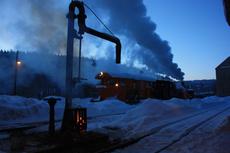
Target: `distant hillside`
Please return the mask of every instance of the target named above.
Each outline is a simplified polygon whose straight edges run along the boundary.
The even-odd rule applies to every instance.
[[[189,89],[189,88],[194,90],[196,96],[199,97],[199,96],[202,97],[208,95],[215,95],[216,93],[216,80],[195,80],[191,81],[184,81],[185,87]]]

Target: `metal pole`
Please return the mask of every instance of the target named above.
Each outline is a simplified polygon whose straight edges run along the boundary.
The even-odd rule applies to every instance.
[[[18,94],[17,93],[17,80],[18,66],[17,64],[18,60],[18,56],[19,52],[17,50],[16,55],[14,66],[15,67],[14,80],[14,95]]]
[[[50,115],[49,118],[50,116],[49,125],[49,134],[53,135],[55,132],[55,111],[54,107],[56,103],[56,99],[50,99],[49,101],[48,99],[48,103],[50,107],[50,112],[49,110]]]
[[[75,16],[74,11],[69,11],[68,18],[68,31],[67,42],[67,46],[66,65],[66,78],[65,97],[65,107],[63,120],[62,125],[62,131],[66,131],[72,128],[73,124],[73,117],[71,107],[72,109],[72,96],[73,74],[73,61],[74,39],[74,20]]]
[[[80,35],[79,40],[80,40],[79,43],[79,63],[78,67],[79,65],[78,70],[79,70],[78,75],[78,80],[80,83],[81,77],[81,55],[82,41],[82,37],[83,39],[82,35]]]
[[[48,98],[43,99],[46,100],[48,103],[50,107],[49,114],[50,114],[49,117],[49,134],[52,135],[55,133],[55,105],[58,100],[62,100],[60,98],[50,97]]]

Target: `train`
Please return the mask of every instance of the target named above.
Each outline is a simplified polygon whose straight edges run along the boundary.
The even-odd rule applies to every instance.
[[[151,77],[140,76],[123,73],[124,74],[114,74],[106,72],[99,72],[101,73],[97,74],[95,78],[101,82],[96,86],[98,92],[99,98],[100,101],[106,99],[110,97],[115,97],[120,100],[124,101],[128,103],[138,102],[139,100],[149,98],[153,98],[165,100],[170,99],[174,97],[177,98],[181,98],[185,99],[189,98],[193,98],[194,94],[195,93],[191,90],[186,90],[181,84],[181,83],[169,80],[155,80]]]

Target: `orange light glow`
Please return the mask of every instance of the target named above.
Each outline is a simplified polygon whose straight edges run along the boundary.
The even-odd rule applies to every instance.
[[[117,83],[114,85],[117,87],[119,87],[119,84]]]
[[[17,65],[21,65],[21,61],[17,61],[17,63],[16,61]]]

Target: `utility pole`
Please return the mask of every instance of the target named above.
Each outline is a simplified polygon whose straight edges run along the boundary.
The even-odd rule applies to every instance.
[[[17,95],[17,82],[18,70],[21,64],[21,61],[18,60],[19,52],[18,50],[16,53],[16,54],[14,66],[15,71],[14,74],[14,95]]]
[[[81,54],[82,42],[82,38],[83,38],[81,34],[78,38],[79,40],[79,58],[78,71],[78,82],[82,81],[81,80]]]

